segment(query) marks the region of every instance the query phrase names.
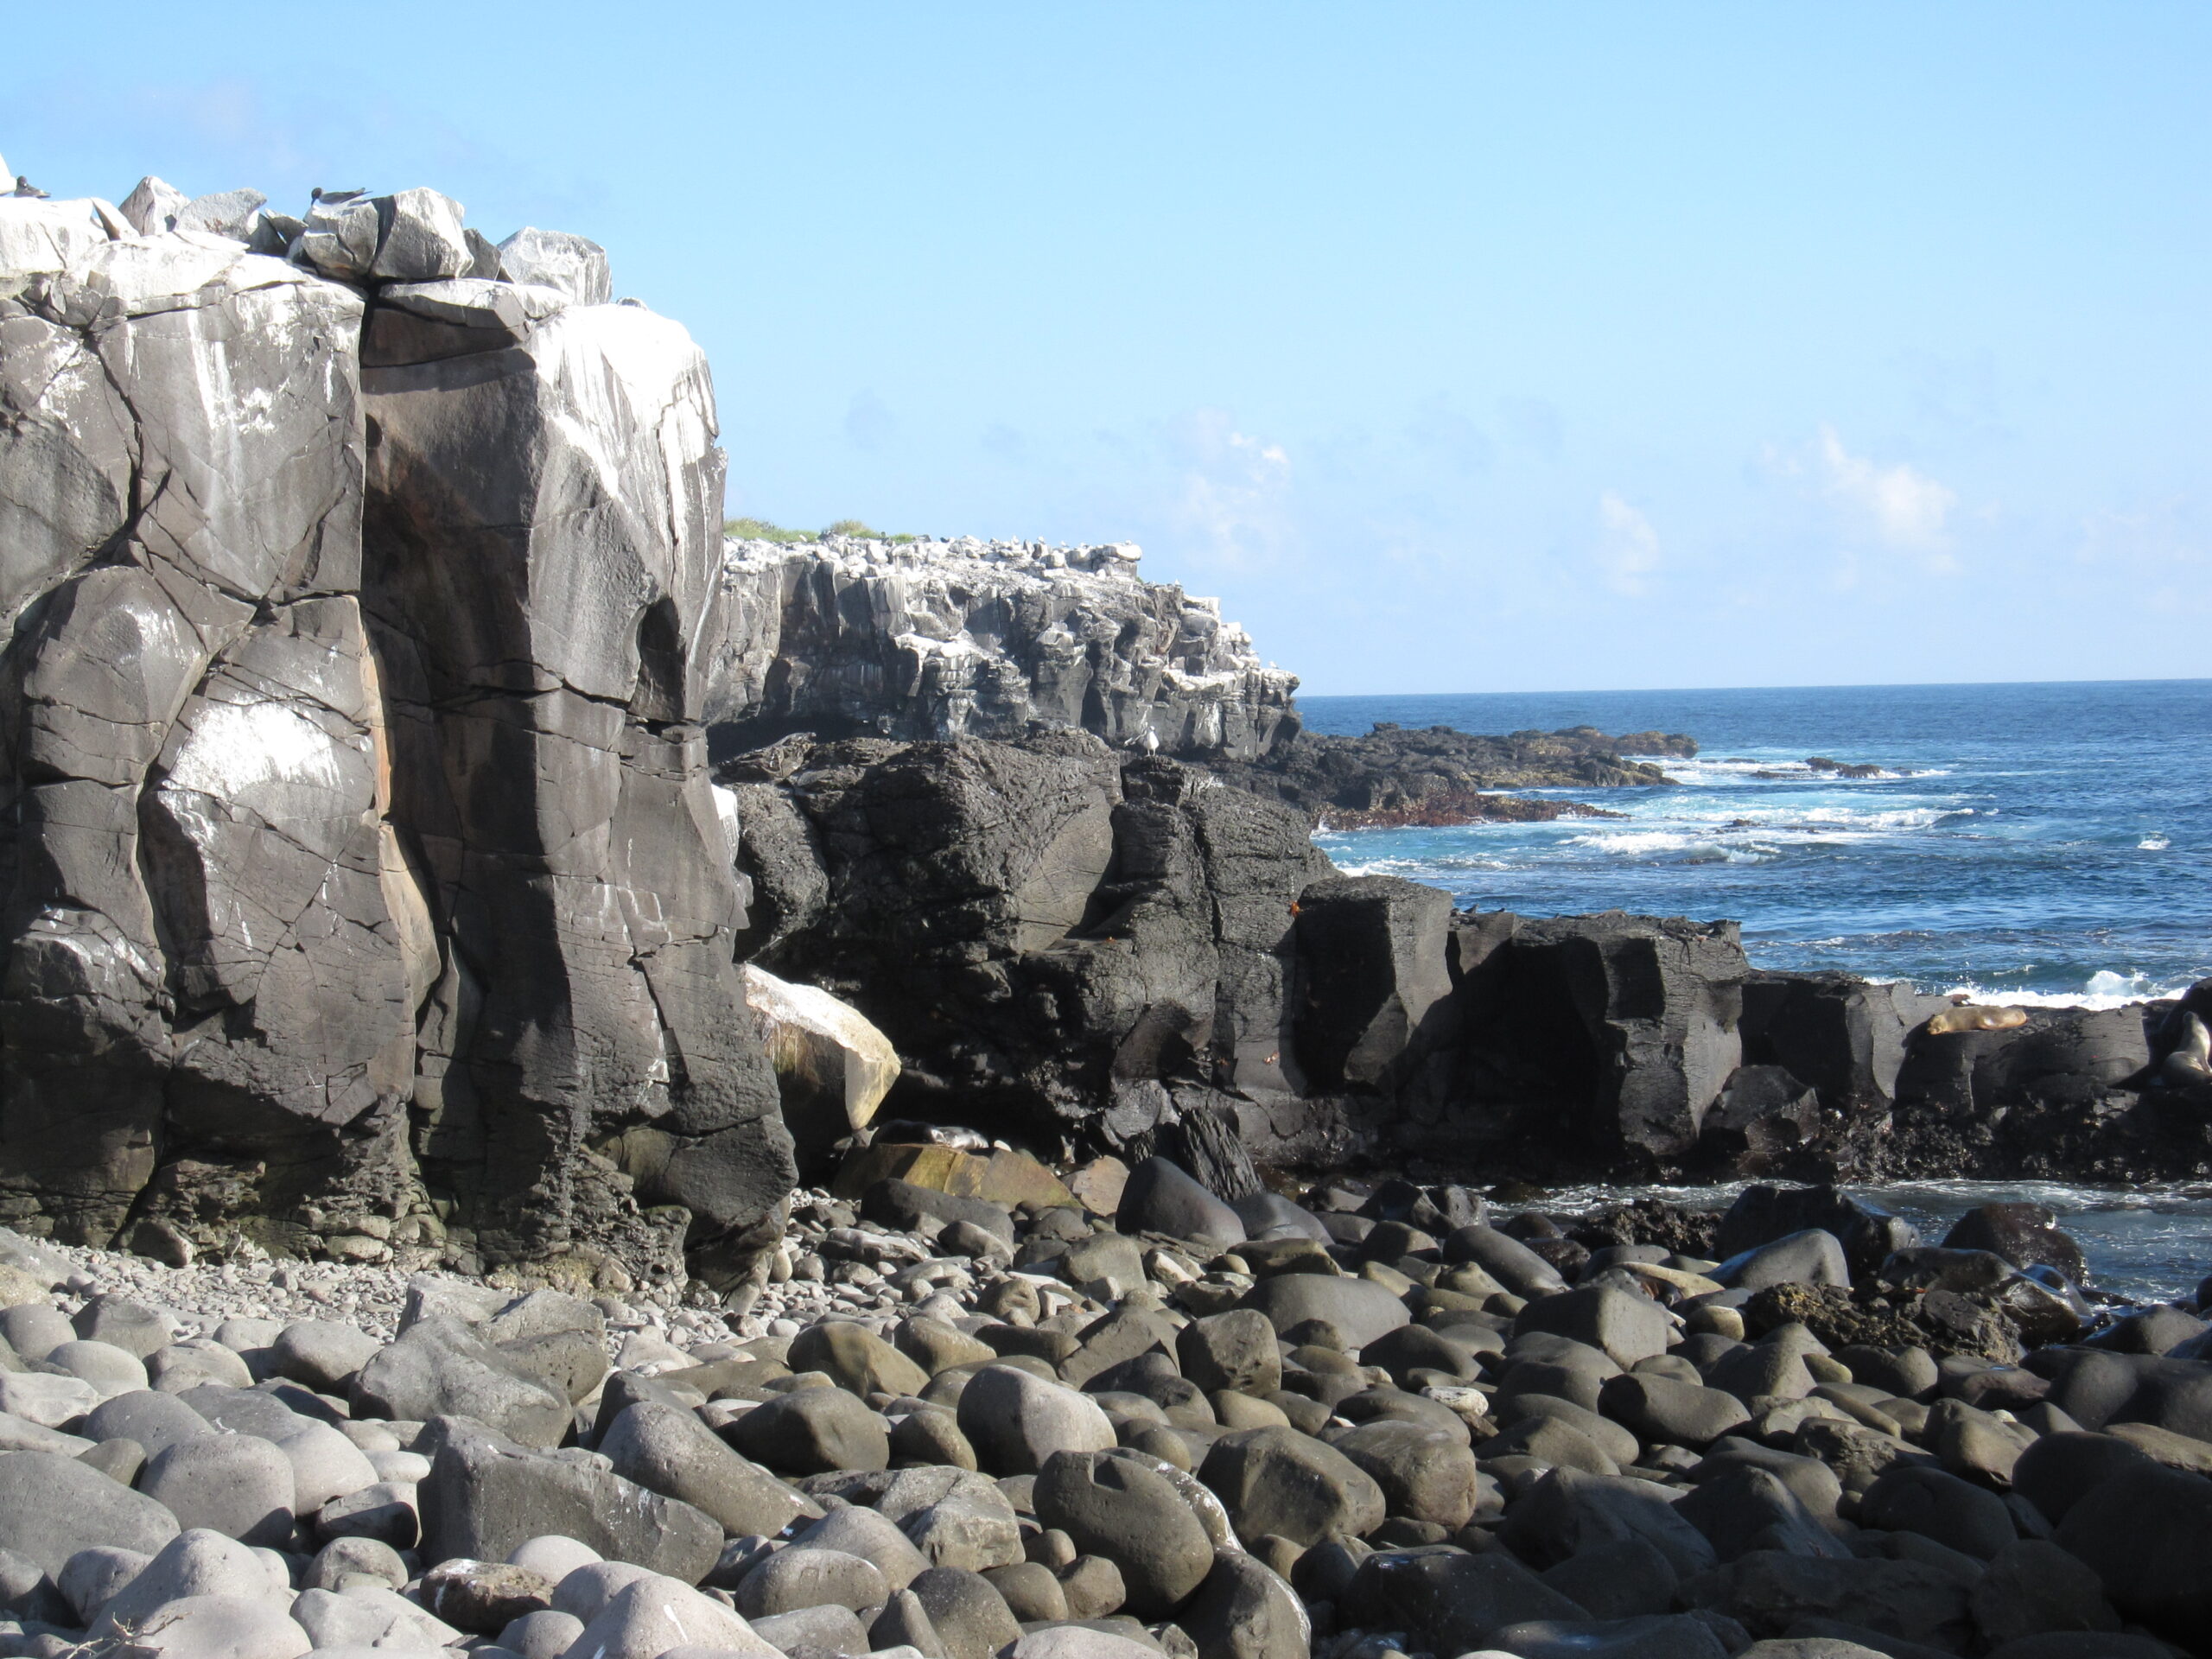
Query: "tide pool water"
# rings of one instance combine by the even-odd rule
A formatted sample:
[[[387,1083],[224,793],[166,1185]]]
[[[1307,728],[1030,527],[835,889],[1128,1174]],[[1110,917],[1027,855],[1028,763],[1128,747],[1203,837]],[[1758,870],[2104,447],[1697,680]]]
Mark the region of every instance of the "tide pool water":
[[[2196,1185],[2116,1189],[2050,1182],[1993,1183],[1961,1180],[1924,1180],[1848,1189],[1913,1223],[1927,1243],[1937,1243],[1967,1210],[1991,1201],[2028,1201],[2049,1207],[2083,1251],[2088,1282],[2103,1291],[2143,1303],[2190,1298],[2212,1269],[2212,1190]],[[1550,1192],[1534,1207],[1554,1217],[1590,1214],[1639,1197],[1656,1197],[1700,1209],[1724,1210],[1744,1186],[1736,1185],[1708,1186],[1577,1186]]]
[[[2107,1005],[2175,992],[2212,973],[2212,680],[2168,682],[1300,698],[1312,730],[1361,734],[1378,720],[1486,734],[1591,724],[1613,733],[1659,728],[1698,739],[1696,760],[1661,760],[1677,784],[1634,789],[1549,791],[1625,814],[1624,818],[1321,833],[1317,842],[1346,871],[1400,874],[1447,889],[1461,905],[1548,915],[1609,909],[1739,921],[1754,965],[1789,969],[1833,969],[2021,1001]],[[1804,766],[1810,757],[1883,768],[1879,777],[1845,780]]]

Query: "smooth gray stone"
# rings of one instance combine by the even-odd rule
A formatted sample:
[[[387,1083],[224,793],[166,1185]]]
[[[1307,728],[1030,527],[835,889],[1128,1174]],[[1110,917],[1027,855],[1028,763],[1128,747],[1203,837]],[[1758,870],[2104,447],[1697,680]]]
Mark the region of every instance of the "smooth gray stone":
[[[58,1577],[70,1558],[83,1549],[105,1545],[152,1555],[180,1531],[176,1518],[166,1506],[71,1459],[41,1451],[0,1453],[0,1547],[38,1563],[50,1576]]]
[[[361,1367],[353,1383],[353,1402],[357,1415],[427,1421],[440,1416],[467,1417],[526,1445],[546,1448],[557,1446],[570,1428],[570,1405],[566,1396],[478,1336],[472,1327],[448,1319],[429,1319],[413,1325]]]
[[[1443,1241],[1442,1250],[1446,1261],[1478,1265],[1512,1294],[1532,1300],[1565,1289],[1565,1281],[1553,1266],[1519,1241],[1486,1224],[1478,1224],[1454,1230]]]
[[[220,1596],[254,1599],[269,1599],[277,1590],[270,1566],[247,1544],[203,1529],[192,1529],[169,1541],[124,1586],[111,1593],[87,1635],[97,1640],[143,1626],[162,1605],[193,1596]]]
[[[614,1473],[649,1491],[687,1503],[712,1517],[728,1534],[775,1535],[810,1507],[802,1495],[734,1451],[688,1410],[643,1400],[617,1417],[596,1449],[610,1461]]]
[[[426,1555],[432,1559],[504,1560],[528,1540],[551,1533],[575,1539],[610,1560],[628,1561],[693,1585],[705,1576],[720,1555],[723,1534],[718,1523],[690,1504],[647,1491],[620,1477],[592,1454],[572,1451],[550,1453],[525,1447],[467,1421],[447,1418],[432,1426],[432,1471],[418,1491]]]
[[[838,1550],[795,1545],[766,1556],[739,1583],[735,1594],[739,1611],[749,1618],[795,1612],[828,1604],[856,1609],[881,1605],[890,1593],[882,1574],[871,1562]]]
[[[1321,1319],[1337,1327],[1352,1347],[1358,1348],[1411,1321],[1411,1316],[1403,1301],[1381,1285],[1367,1280],[1290,1272],[1262,1280],[1243,1298],[1241,1306],[1264,1313],[1278,1332],[1287,1331],[1308,1319]]]
[[[956,1412],[959,1428],[975,1449],[985,1470],[1001,1475],[1035,1474],[1055,1451],[1093,1452],[1108,1450],[1116,1443],[1116,1435],[1104,1412],[1085,1395],[1007,1365],[995,1364],[978,1370],[961,1394]]]
[[[180,1441],[150,1458],[137,1483],[141,1492],[168,1508],[185,1529],[204,1528],[251,1545],[280,1548],[290,1541],[294,1521],[295,1471],[292,1463],[276,1446],[249,1434],[219,1434]]]
[[[1141,1618],[1165,1618],[1199,1586],[1212,1566],[1216,1549],[1205,1529],[1177,1488],[1155,1471],[1117,1455],[1061,1451],[1050,1457],[1037,1478],[1033,1496],[1039,1523],[1065,1532],[1079,1553],[1103,1555],[1114,1560],[1123,1579],[1129,1611]]]
[[[1784,1283],[1849,1287],[1851,1276],[1842,1243],[1825,1230],[1815,1229],[1794,1233],[1756,1247],[1721,1262],[1709,1276],[1727,1288],[1754,1290]]]
[[[1160,1233],[1175,1238],[1205,1242],[1224,1248],[1243,1243],[1249,1235],[1234,1209],[1167,1159],[1154,1157],[1143,1160],[1131,1172],[1116,1214],[1116,1225],[1123,1234]]]
[[[331,1320],[311,1320],[291,1323],[278,1332],[270,1344],[279,1374],[318,1392],[334,1395],[344,1394],[363,1366],[373,1358],[383,1344],[354,1326]]]

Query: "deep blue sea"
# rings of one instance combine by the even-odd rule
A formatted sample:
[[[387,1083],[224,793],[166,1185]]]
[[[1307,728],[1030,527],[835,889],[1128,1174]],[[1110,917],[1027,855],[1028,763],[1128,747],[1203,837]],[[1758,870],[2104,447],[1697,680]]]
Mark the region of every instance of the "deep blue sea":
[[[1489,734],[1589,724],[1614,734],[1656,728],[1697,738],[1697,760],[1660,760],[1676,785],[1629,790],[1551,791],[1627,814],[1626,819],[1323,833],[1316,839],[1343,869],[1404,875],[1448,889],[1460,904],[1541,915],[1610,909],[1739,921],[1754,964],[1784,969],[1832,968],[2019,1002],[2107,1006],[2173,992],[2212,974],[2212,680],[2161,682],[1300,698],[1309,728],[1359,734],[1377,720]],[[1874,1193],[1936,1236],[1970,1205],[2017,1196],[2050,1205],[2084,1247],[2095,1284],[2144,1300],[2183,1296],[2212,1268],[2212,1192],[2201,1185],[2127,1190],[1922,1181]],[[1882,767],[1882,776],[1852,782],[1819,776],[1802,764],[1814,756]],[[1541,1206],[1553,1211],[1593,1207],[1649,1188],[1554,1193]],[[1675,1194],[1726,1203],[1726,1188]]]
[[[1611,733],[1656,729],[1696,737],[1698,760],[1659,762],[1679,783],[1641,789],[1554,791],[1628,815],[1614,819],[1323,833],[1319,842],[1342,868],[1406,876],[1449,889],[1462,904],[1546,915],[1606,909],[1740,921],[1752,963],[1778,969],[1835,968],[1941,992],[1964,988],[2008,1000],[2109,1004],[2173,992],[2212,973],[2212,680],[2158,682],[1300,698],[1312,730],[1359,734],[1379,720],[1487,734],[1592,724]],[[1881,766],[1879,778],[1842,781],[1806,769],[1809,757]]]

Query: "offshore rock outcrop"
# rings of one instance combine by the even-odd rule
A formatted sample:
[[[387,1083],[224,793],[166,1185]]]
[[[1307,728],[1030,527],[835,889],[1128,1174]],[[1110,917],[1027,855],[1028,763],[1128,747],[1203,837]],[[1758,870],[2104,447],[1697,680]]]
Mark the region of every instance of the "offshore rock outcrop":
[[[1370,733],[1356,735],[1301,732],[1261,760],[1222,759],[1211,764],[1224,782],[1298,806],[1315,825],[1332,829],[1451,825],[1483,821],[1548,821],[1561,817],[1618,817],[1578,801],[1506,795],[1496,791],[1545,788],[1612,788],[1671,783],[1662,767],[1626,755],[1695,757],[1698,745],[1687,734],[1647,732],[1612,737],[1586,725],[1554,732],[1522,731],[1503,736],[1471,734],[1441,726],[1414,730],[1393,722],[1376,722]]]
[[[1217,602],[1138,578],[1139,550],[1128,543],[1074,547],[974,540],[899,542],[837,537],[807,544],[731,540],[721,571],[728,606],[707,711],[718,759],[803,729],[824,737],[868,735],[909,741],[1020,737],[1036,727],[1086,729],[1114,744],[1177,755],[1253,761],[1275,752],[1300,730],[1292,700],[1297,677],[1260,662],[1244,630],[1223,621]]]
[[[731,946],[744,919],[727,809],[705,779],[706,641],[720,638],[721,464],[707,365],[680,326],[606,298],[605,257],[582,239],[530,232],[496,249],[435,192],[322,200],[300,221],[232,193],[204,213],[148,180],[123,214],[102,203],[0,200],[0,595],[11,632],[0,658],[0,1208],[18,1225],[99,1243],[153,1221],[214,1243],[243,1227],[280,1246],[372,1258],[554,1263],[582,1280],[682,1272],[685,1242],[734,1273],[779,1226],[791,1152]]]

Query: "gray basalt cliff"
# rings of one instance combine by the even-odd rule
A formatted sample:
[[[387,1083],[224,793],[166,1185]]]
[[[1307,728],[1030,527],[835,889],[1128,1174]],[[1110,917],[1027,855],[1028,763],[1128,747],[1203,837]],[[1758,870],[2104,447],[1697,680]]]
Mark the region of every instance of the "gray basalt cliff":
[[[119,211],[96,201],[0,200],[0,1218],[67,1239],[105,1242],[157,1219],[213,1244],[244,1230],[276,1247],[422,1263],[520,1262],[601,1284],[713,1262],[733,1273],[777,1226],[792,1170],[775,1090],[732,954],[744,918],[729,804],[707,781],[703,715],[723,614],[721,458],[707,364],[680,326],[607,296],[605,256],[582,239],[527,232],[495,249],[435,192],[322,200],[301,221],[238,200],[207,214],[150,180]]]
[[[1137,576],[1138,549],[1127,543],[1072,547],[974,540],[893,542],[836,537],[806,544],[731,540],[721,567],[728,610],[707,710],[718,759],[803,729],[827,737],[867,735],[906,740],[1015,739],[1038,728],[1084,729],[1115,744],[1183,757],[1255,761],[1279,750],[1296,735],[1295,676],[1260,661],[1245,631],[1223,620],[1217,602]]]

